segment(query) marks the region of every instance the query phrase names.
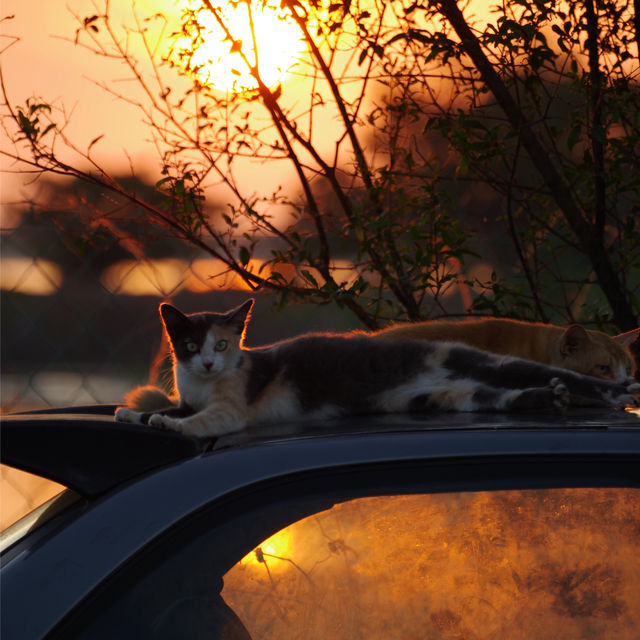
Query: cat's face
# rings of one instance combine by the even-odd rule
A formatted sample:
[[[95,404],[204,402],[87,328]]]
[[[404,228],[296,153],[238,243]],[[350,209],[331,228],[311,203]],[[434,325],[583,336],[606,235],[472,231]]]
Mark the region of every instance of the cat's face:
[[[167,303],[160,306],[160,314],[171,343],[173,354],[181,370],[195,376],[202,378],[212,378],[235,367],[241,355],[241,343],[248,315],[254,301],[250,300],[239,307],[225,314],[211,313],[201,313],[186,315]]]
[[[572,325],[563,334],[560,345],[560,351],[562,355],[561,365],[582,374],[613,381],[624,383],[633,377],[634,363],[626,347],[638,334],[638,330],[612,337],[594,330],[587,331],[579,325]]]

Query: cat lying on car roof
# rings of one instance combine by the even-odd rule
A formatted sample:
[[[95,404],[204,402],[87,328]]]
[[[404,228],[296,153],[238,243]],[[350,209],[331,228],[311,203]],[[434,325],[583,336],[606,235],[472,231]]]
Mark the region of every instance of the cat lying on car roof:
[[[607,381],[522,359],[493,354],[456,343],[408,339],[388,340],[364,334],[334,335],[304,335],[265,347],[250,349],[243,346],[243,338],[253,300],[225,313],[206,312],[186,315],[167,303],[160,306],[160,315],[170,340],[174,362],[174,379],[178,396],[173,400],[154,387],[143,387],[130,393],[126,399],[129,406],[118,408],[115,417],[118,421],[147,424],[200,437],[220,436],[253,425],[312,418],[323,419],[347,415],[433,410],[480,411],[486,410],[517,411],[548,409],[563,410],[574,396],[589,398],[604,406],[619,407],[639,403],[640,386],[629,380],[622,382]]]
[[[396,325],[372,334],[381,339],[413,339],[444,340],[458,342],[494,353],[514,356],[563,368],[604,379],[622,382],[633,376],[634,364],[628,348],[639,336],[640,328],[612,337],[598,331],[588,330],[577,324],[572,324],[567,328],[547,324],[524,322],[509,319],[491,318],[476,320],[454,321],[430,321]]]

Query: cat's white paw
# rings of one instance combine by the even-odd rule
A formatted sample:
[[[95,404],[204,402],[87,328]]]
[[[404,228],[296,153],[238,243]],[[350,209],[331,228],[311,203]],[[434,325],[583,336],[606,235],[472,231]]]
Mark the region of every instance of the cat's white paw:
[[[171,430],[179,432],[183,431],[182,424],[181,426],[182,420],[180,419],[176,419],[165,415],[159,414],[153,414],[149,417],[148,424],[151,426],[162,429]]]
[[[640,384],[634,381],[634,382],[626,386],[626,393],[620,395],[615,398],[616,404],[618,407],[623,408],[627,406],[632,406],[636,407],[640,406]]]
[[[153,414],[149,417],[148,424],[156,428],[175,431],[188,436],[199,437],[216,437],[241,430],[246,426],[246,421],[232,412],[226,411],[209,411],[185,418],[174,418],[161,414]]]
[[[620,391],[616,391],[609,389],[602,394],[603,400],[612,407],[622,409],[628,406],[636,407],[640,405],[640,385],[634,381],[630,384],[617,386]]]
[[[125,407],[121,407],[116,410],[114,417],[116,422],[120,422],[136,424],[141,424],[141,413]]]
[[[550,384],[553,396],[552,404],[557,409],[563,412],[570,406],[570,396],[568,388],[560,378],[554,377],[556,378],[551,379]]]

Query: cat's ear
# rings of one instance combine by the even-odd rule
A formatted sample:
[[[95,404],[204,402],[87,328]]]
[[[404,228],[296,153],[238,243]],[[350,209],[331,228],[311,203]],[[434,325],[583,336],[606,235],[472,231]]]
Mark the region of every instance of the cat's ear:
[[[640,339],[640,328],[635,329],[612,337],[613,340],[622,347],[626,348],[630,345],[635,341]]]
[[[224,324],[233,330],[239,335],[244,333],[244,330],[250,318],[250,312],[254,304],[254,300],[252,297],[236,308],[226,313]]]
[[[564,332],[561,338],[560,345],[560,353],[564,356],[566,356],[574,354],[585,349],[590,339],[586,330],[580,324],[571,324]]]
[[[188,322],[188,317],[175,307],[167,303],[160,304],[159,310],[160,316],[169,336],[173,336],[176,332]]]

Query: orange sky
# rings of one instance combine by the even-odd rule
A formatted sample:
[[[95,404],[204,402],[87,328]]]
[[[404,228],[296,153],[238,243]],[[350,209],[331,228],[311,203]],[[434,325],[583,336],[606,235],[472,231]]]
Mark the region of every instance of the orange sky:
[[[49,102],[64,103],[66,110],[74,109],[68,134],[80,144],[87,144],[99,133],[106,134],[100,146],[101,158],[113,169],[127,159],[121,154],[124,147],[139,161],[141,168],[152,157],[155,164],[155,152],[145,140],[145,131],[140,122],[140,115],[133,107],[115,99],[93,84],[90,80],[113,79],[124,76],[120,66],[101,59],[61,38],[75,38],[76,22],[68,7],[82,15],[92,15],[92,3],[75,0],[46,0],[3,0],[2,15],[13,15],[14,19],[3,22],[2,31],[4,48],[12,42],[11,36],[19,36],[20,40],[2,54],[1,61],[5,82],[11,101],[20,105],[26,97],[38,96]],[[2,174],[3,203],[14,199],[21,193],[23,180]],[[137,2],[142,11],[151,2]],[[7,161],[3,159],[2,169],[7,169]]]
[[[4,0],[1,15],[14,17],[2,23],[2,40],[4,51],[0,59],[10,100],[15,104],[22,104],[27,97],[39,96],[49,103],[64,104],[66,111],[72,111],[71,123],[65,133],[81,148],[86,148],[90,141],[100,134],[106,134],[92,150],[108,170],[128,171],[129,161],[123,152],[125,148],[134,161],[134,170],[143,175],[151,169],[157,178],[158,155],[148,140],[150,130],[141,123],[142,115],[136,108],[107,94],[90,80],[115,82],[128,76],[122,62],[104,60],[64,39],[73,40],[78,24],[71,11],[83,18],[99,11],[95,6],[103,7],[101,0],[95,3],[83,0]],[[251,172],[251,184],[254,189],[271,191],[274,181],[285,185],[290,167],[281,165],[274,167],[270,165]],[[3,173],[0,177],[2,181],[2,204],[12,202],[31,192],[24,186],[25,177]],[[178,16],[174,0],[136,0],[135,6],[142,17],[162,10]],[[111,0],[111,14],[122,13],[131,22],[131,0]],[[296,98],[296,92],[308,94],[308,85],[291,85],[296,79],[289,79],[288,95]],[[325,121],[321,126],[333,126],[330,114],[326,108],[315,117],[318,125],[324,115]],[[477,0],[473,4],[476,13],[488,5],[491,0]],[[327,146],[326,151],[331,154],[334,141],[330,134],[323,141]],[[120,82],[115,85],[126,94],[134,85]],[[2,169],[8,169],[7,161],[2,159]],[[0,138],[4,147],[6,138]],[[14,43],[15,36],[21,39]]]
[[[121,61],[103,59],[72,43],[78,24],[72,13],[86,17],[98,12],[103,5],[101,1],[93,3],[82,0],[4,0],[1,15],[12,15],[13,19],[2,22],[2,39],[4,51],[0,60],[10,101],[15,105],[23,104],[25,99],[32,96],[42,97],[44,102],[61,106],[72,113],[66,133],[79,148],[84,148],[99,134],[106,134],[92,150],[108,170],[128,170],[129,162],[123,150],[133,157],[135,171],[142,173],[160,166],[156,149],[148,142],[149,130],[142,122],[142,114],[138,109],[108,94],[91,81],[103,81],[128,95],[135,90],[135,83],[129,80],[130,72]],[[135,5],[139,15],[145,17],[161,10],[176,20],[180,11],[173,0],[136,0]],[[131,0],[111,0],[110,9],[113,24],[119,26],[124,22],[132,26]],[[22,179],[2,174],[3,203],[13,201],[21,191]],[[298,88],[295,77],[285,79],[291,98],[308,95],[308,88]],[[262,176],[265,188],[271,189],[273,180],[263,168],[259,175],[252,173],[252,184]],[[2,159],[2,168],[7,170],[7,161]],[[63,119],[56,113],[58,123]],[[8,143],[4,137],[1,144]]]

